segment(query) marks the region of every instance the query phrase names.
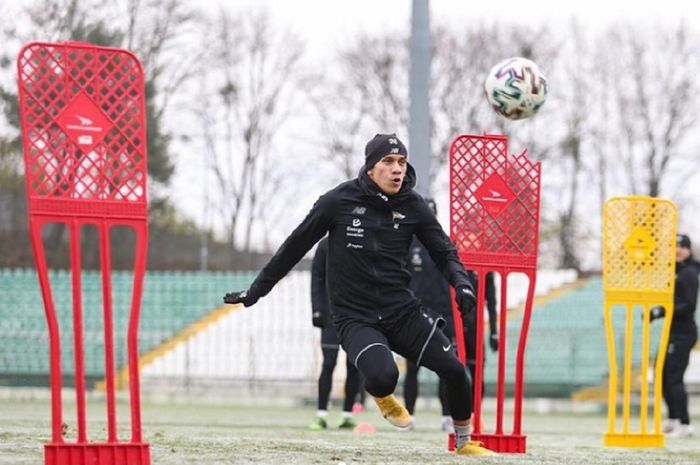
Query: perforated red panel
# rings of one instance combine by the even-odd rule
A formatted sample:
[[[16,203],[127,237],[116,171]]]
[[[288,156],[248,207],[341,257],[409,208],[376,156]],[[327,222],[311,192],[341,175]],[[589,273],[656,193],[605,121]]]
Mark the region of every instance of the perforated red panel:
[[[467,268],[475,272],[478,279],[477,296],[475,353],[468,356],[475,361],[473,399],[474,405],[472,438],[483,442],[487,448],[500,452],[524,453],[526,449],[526,436],[522,434],[522,409],[525,350],[535,291],[539,228],[540,163],[527,159],[524,152],[517,156],[509,156],[506,137],[498,135],[483,136],[461,135],[453,141],[450,148],[450,200],[451,238],[455,243],[461,260]],[[481,430],[481,409],[483,369],[485,278],[488,272],[500,273],[501,283],[500,308],[498,320],[499,345],[497,359],[496,415],[493,433]],[[515,358],[515,381],[513,387],[513,427],[511,433],[505,432],[503,419],[505,396],[507,318],[507,277],[510,272],[521,272],[528,277],[529,282]],[[457,331],[457,343],[460,360],[465,363],[467,357],[464,336]],[[456,328],[462,325],[461,315],[453,304],[453,316]]]
[[[31,43],[21,50],[17,63],[30,233],[46,316],[50,351],[50,370],[52,439],[44,448],[46,465],[150,465],[150,447],[142,437],[138,360],[138,328],[146,262],[148,236],[146,186],[146,137],[143,75],[139,61],[128,51],[78,43]],[[103,296],[104,348],[107,416],[106,437],[103,442],[90,442],[87,425],[83,296],[81,248],[81,229],[89,223],[98,227]],[[126,336],[115,336],[111,288],[110,229],[115,226],[128,226],[134,230],[136,240],[131,308]],[[72,291],[72,331],[60,328],[53,299],[41,229],[48,223],[65,223],[68,228]],[[126,341],[128,353],[131,439],[127,441],[118,436],[115,384],[115,341]],[[61,368],[63,346],[73,343],[74,367],[72,375],[76,396],[77,437],[75,442],[68,441],[63,434],[62,386],[64,374]]]
[[[138,60],[127,51],[77,43],[52,44],[32,42],[21,51],[18,60],[18,78],[27,189],[30,213],[48,213],[53,215],[82,216],[102,215],[137,218],[146,216],[146,136],[143,74]]]
[[[517,156],[507,154],[507,139],[503,136],[484,136],[462,135],[453,140],[450,149],[450,191],[451,235],[464,263],[523,269],[536,268],[539,227],[539,201],[541,166],[539,162],[528,160],[524,152]]]

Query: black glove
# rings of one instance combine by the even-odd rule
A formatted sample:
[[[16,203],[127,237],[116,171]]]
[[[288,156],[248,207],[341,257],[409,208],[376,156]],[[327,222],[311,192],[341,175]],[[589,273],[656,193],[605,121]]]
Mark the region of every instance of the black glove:
[[[476,298],[472,289],[471,286],[462,285],[456,288],[456,300],[459,307],[460,312],[464,315],[469,313],[473,310],[476,305]]]
[[[223,299],[224,303],[229,304],[237,304],[242,303],[246,307],[252,306],[258,301],[260,297],[249,289],[243,291],[227,293]]]
[[[649,313],[649,317],[650,321],[652,321],[659,318],[663,318],[665,315],[665,308],[662,306],[658,305],[651,308]]]
[[[499,345],[499,341],[497,333],[491,333],[489,337],[489,345],[492,351],[495,352],[498,350]]]
[[[312,314],[312,325],[315,327],[320,328],[324,328],[325,324],[325,319],[322,314],[321,311],[313,311]]]

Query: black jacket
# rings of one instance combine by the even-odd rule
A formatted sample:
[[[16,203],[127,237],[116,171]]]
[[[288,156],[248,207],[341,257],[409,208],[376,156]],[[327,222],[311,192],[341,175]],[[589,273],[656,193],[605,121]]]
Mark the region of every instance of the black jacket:
[[[414,235],[425,245],[442,274],[454,286],[471,286],[466,272],[458,258],[457,253],[425,200],[413,190],[415,183],[415,172],[410,164],[400,193],[390,196],[385,195],[367,175],[364,166],[357,178],[343,183],[320,197],[302,222],[290,235],[258,275],[248,291],[262,297],[328,232],[329,242],[327,279],[333,318],[337,321],[348,319],[370,322],[386,319],[417,306],[417,299],[409,288],[410,275],[406,266],[409,246]]]
[[[311,291],[312,313],[312,322],[315,327],[324,328],[331,320],[330,304],[328,295],[326,274],[327,272],[328,238],[326,237],[319,242],[312,262],[311,275]]]
[[[698,274],[700,270],[700,265],[690,257],[684,261],[676,263],[676,278],[674,292],[674,307],[673,318],[671,323],[670,334],[670,338],[681,337],[697,337],[697,329],[695,321],[695,312],[697,303],[698,287]]]
[[[445,326],[442,330],[450,337],[454,337],[454,321],[448,283],[439,271],[425,248],[418,239],[414,238],[410,248],[410,252],[408,260],[408,268],[412,276],[410,283],[410,288],[421,302],[445,320]],[[496,297],[494,276],[492,272],[487,272],[486,276],[485,293],[486,305],[489,316],[490,333],[494,335],[497,331]],[[476,312],[470,312],[461,316],[465,331],[471,331],[476,329]],[[476,293],[478,281],[475,273],[469,272],[469,279]]]
[[[410,288],[418,299],[426,306],[441,316],[447,321],[451,321],[452,317],[452,309],[450,295],[449,285],[432,260],[428,252],[418,239],[414,238],[411,244],[408,260],[408,269],[411,274]]]

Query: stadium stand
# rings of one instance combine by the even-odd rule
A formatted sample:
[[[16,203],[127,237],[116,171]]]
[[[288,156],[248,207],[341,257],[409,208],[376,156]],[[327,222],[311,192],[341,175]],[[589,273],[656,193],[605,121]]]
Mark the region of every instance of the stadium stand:
[[[245,288],[254,277],[253,273],[148,272],[145,281],[139,341],[144,389],[165,387],[239,385],[251,393],[263,389],[286,390],[292,387],[302,395],[312,395],[319,369],[318,334],[310,322],[309,275],[308,271],[294,271],[252,309],[241,312],[238,306],[220,306],[222,294],[229,290]],[[606,386],[608,369],[602,306],[602,288],[600,277],[577,281],[575,272],[540,270],[526,354],[525,391],[527,396],[567,396]],[[0,385],[48,385],[48,352],[46,322],[36,276],[33,270],[1,270],[0,275],[0,341]],[[86,270],[83,274],[83,294],[86,340],[86,371],[90,387],[94,387],[104,376],[101,286],[99,272]],[[64,347],[62,362],[67,385],[71,385],[72,359],[71,285],[69,272],[60,270],[50,273],[52,289],[58,312]],[[508,282],[507,371],[512,382],[515,349],[519,336],[527,279],[522,275],[511,275]],[[131,293],[131,273],[115,272],[112,276],[116,335],[118,343],[117,364],[122,373],[126,357],[123,340],[126,331]],[[496,356],[488,350],[485,376],[487,396],[493,394],[496,375]],[[700,356],[694,351],[687,376],[687,382],[700,384]],[[435,375],[427,370],[420,370],[421,392],[434,395]],[[621,346],[623,311],[618,311],[615,320]],[[335,375],[339,381],[345,377],[343,360],[339,360]],[[657,346],[660,324],[655,323],[651,347]],[[637,335],[642,319],[635,317]]]
[[[1,270],[0,275],[0,292],[3,297],[0,307],[0,385],[47,385],[49,372],[47,331],[43,305],[36,275],[33,270]],[[145,353],[161,345],[186,326],[202,318],[220,303],[222,289],[247,286],[255,275],[251,273],[203,273],[148,272],[145,279],[139,339],[140,350]],[[104,355],[101,278],[98,271],[84,271],[82,275],[82,295],[84,319],[86,376],[90,386],[104,377]],[[63,270],[50,272],[50,283],[59,321],[63,347],[61,363],[67,386],[72,384],[73,361],[72,350],[72,293],[70,272]],[[132,276],[130,272],[114,272],[112,276],[115,337],[117,344],[116,363],[119,368],[126,362],[125,339],[131,300]]]

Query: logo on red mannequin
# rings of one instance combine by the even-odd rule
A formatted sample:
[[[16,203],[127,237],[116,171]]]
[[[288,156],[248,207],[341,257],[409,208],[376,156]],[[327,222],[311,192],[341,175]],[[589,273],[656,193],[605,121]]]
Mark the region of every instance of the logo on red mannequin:
[[[516,196],[508,186],[500,175],[493,173],[490,177],[486,179],[480,187],[475,191],[475,195],[486,211],[494,217],[498,216],[501,213],[509,206]]]
[[[78,146],[84,152],[90,152],[97,144],[101,142],[105,134],[111,129],[113,125],[95,103],[82,92],[65,109],[57,119],[57,122],[66,133]]]

